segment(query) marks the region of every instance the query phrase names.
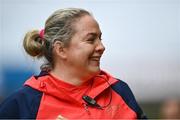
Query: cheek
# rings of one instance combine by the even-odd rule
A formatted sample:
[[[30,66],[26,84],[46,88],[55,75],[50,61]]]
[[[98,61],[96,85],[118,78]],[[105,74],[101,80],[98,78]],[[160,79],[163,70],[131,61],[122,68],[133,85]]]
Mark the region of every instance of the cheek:
[[[79,62],[77,61],[82,62],[83,62],[83,63],[88,61],[91,56],[93,55],[94,51],[95,50],[93,46],[88,45],[84,44],[80,44],[82,45],[76,45],[76,47],[71,48],[71,49],[68,54],[69,55],[69,59],[70,57],[73,61],[74,58],[74,61]]]
[[[84,58],[92,56],[92,55],[94,52],[94,48],[91,46],[85,45],[82,47],[83,46],[79,47],[77,47],[77,48],[73,50],[75,51],[73,51],[76,56],[80,58],[83,57]]]
[[[73,51],[69,54],[68,55],[68,59],[67,60],[72,62],[73,63],[74,61],[74,64],[82,64],[86,62],[89,58],[90,55],[89,55],[87,51],[83,50],[85,51],[81,50],[77,50],[77,49]]]

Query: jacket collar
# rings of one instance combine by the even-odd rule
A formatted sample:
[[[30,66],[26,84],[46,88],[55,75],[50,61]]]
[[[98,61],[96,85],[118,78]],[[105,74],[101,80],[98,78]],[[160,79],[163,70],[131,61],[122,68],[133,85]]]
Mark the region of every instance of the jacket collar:
[[[38,76],[33,76],[29,79],[23,84],[31,87],[48,95],[54,96],[55,97],[59,99],[62,99],[68,101],[79,103],[78,102],[77,100],[71,100],[76,98],[73,98],[61,88],[60,89],[59,84],[67,84],[62,82],[64,81],[62,80],[58,80],[53,78],[48,72],[42,71],[41,72]],[[101,71],[99,75],[95,76],[93,79],[93,83],[91,89],[88,93],[88,96],[91,96],[93,98],[97,97],[100,94],[105,90],[109,88],[110,86],[116,82],[118,81],[110,75],[104,71]],[[76,88],[76,86],[73,87]]]

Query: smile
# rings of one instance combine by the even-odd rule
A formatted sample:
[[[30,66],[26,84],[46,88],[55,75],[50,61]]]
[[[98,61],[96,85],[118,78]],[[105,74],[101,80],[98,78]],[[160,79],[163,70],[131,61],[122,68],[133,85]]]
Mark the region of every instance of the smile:
[[[100,61],[101,56],[94,56],[90,58],[91,60],[96,61]]]

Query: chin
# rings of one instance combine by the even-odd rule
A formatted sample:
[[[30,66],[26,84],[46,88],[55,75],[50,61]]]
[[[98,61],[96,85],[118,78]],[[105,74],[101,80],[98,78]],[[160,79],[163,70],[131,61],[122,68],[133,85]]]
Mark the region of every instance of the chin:
[[[94,76],[98,75],[100,72],[100,67],[94,67],[90,69],[91,74]]]

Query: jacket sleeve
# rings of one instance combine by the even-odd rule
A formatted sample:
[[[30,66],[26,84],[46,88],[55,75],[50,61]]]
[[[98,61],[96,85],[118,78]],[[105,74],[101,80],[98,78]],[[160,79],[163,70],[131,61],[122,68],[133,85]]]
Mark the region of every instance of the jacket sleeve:
[[[136,112],[138,119],[147,119],[146,115],[145,115],[140,107],[136,101],[136,100],[131,90],[127,84],[128,83],[123,82],[125,81],[119,80],[118,82],[112,85],[112,89],[121,96],[126,103],[130,108]]]
[[[27,119],[27,118],[29,119],[36,118],[36,117],[38,110],[42,94],[41,92],[37,91],[36,90],[31,88],[27,86],[23,86],[22,88],[10,96],[1,103],[0,108],[0,119],[21,119],[19,118]]]

